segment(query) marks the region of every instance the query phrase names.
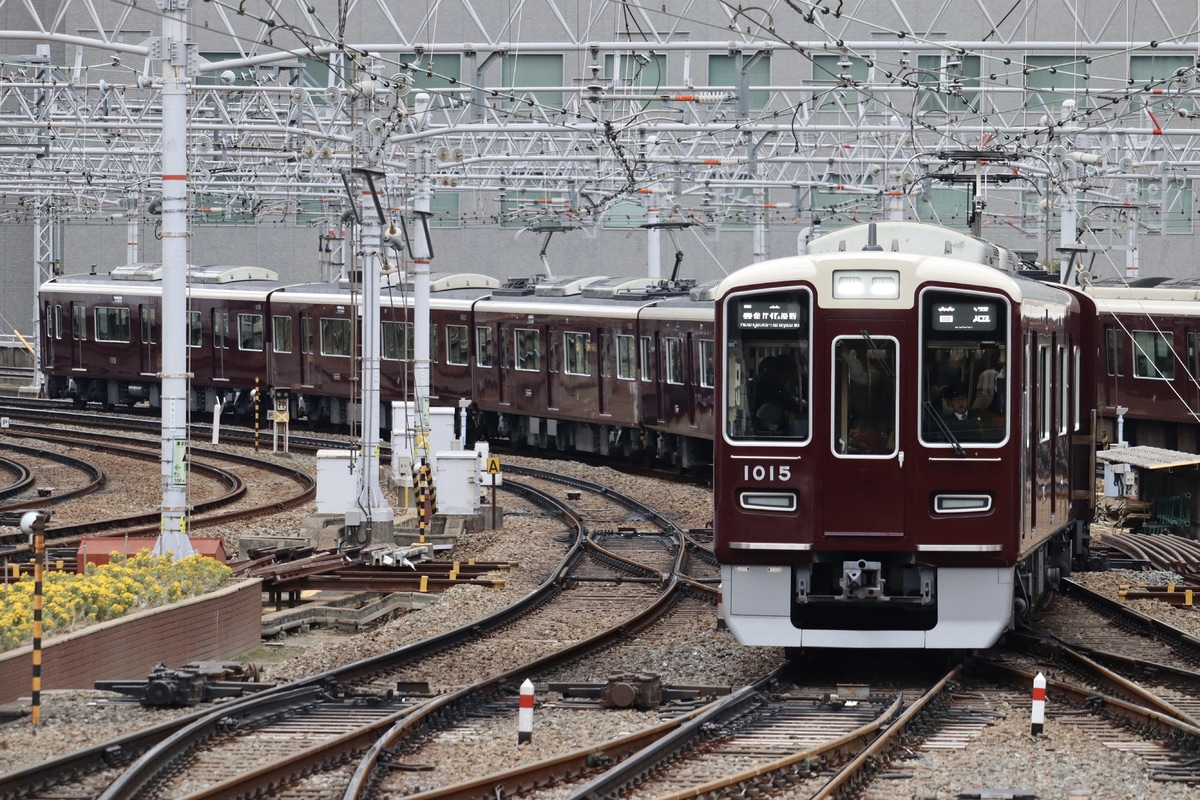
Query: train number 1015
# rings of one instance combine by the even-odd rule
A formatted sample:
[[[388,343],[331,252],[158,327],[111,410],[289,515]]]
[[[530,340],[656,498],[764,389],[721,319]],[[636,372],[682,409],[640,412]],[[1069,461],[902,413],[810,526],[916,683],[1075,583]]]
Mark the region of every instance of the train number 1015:
[[[786,481],[790,479],[790,465],[754,465],[752,466],[748,464],[744,466],[744,480],[748,481],[752,480],[757,481]]]

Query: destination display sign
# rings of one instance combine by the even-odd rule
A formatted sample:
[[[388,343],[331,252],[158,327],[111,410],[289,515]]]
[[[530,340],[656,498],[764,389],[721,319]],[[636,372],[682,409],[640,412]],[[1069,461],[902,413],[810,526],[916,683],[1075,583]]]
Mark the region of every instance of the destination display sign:
[[[738,324],[741,329],[800,329],[804,323],[801,306],[798,302],[775,299],[761,299],[757,300],[743,300],[738,303]]]
[[[976,300],[943,301],[932,304],[932,326],[935,331],[968,331],[991,332],[996,330],[998,322],[998,308],[996,302]]]

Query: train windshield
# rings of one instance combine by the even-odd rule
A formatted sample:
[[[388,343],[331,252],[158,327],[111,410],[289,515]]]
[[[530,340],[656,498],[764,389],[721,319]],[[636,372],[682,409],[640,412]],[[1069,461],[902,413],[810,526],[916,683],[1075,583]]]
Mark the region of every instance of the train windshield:
[[[810,365],[810,294],[805,290],[765,294],[761,293],[730,298],[727,304],[725,376],[726,433],[731,439],[754,440],[808,440],[811,429],[808,406]]]
[[[1007,423],[1006,367],[1008,344],[1008,317],[1006,304],[999,298],[980,295],[932,291],[922,295],[922,333],[921,438],[925,444],[997,443],[1005,438]]]

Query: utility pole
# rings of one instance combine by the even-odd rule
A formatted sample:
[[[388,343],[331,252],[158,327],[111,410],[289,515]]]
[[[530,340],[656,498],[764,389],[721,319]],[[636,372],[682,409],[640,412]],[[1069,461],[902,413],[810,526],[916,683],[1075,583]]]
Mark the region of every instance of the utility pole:
[[[156,554],[173,553],[177,560],[194,554],[187,532],[188,438],[188,389],[190,376],[186,370],[186,297],[188,242],[188,199],[186,138],[187,126],[187,97],[190,81],[189,60],[196,57],[194,46],[188,42],[187,0],[156,0],[162,16],[162,34],[151,52],[161,65],[162,129],[162,242],[161,247],[163,271],[162,307],[163,367],[160,376],[162,388],[162,508],[160,534],[154,548]]]

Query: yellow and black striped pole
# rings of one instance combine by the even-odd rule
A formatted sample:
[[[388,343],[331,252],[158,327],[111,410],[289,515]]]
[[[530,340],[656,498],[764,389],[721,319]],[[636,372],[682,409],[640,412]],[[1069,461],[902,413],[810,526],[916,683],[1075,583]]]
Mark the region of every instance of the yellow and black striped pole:
[[[426,543],[425,535],[427,524],[428,514],[427,504],[428,468],[423,458],[418,470],[417,493],[416,501],[417,505],[419,543]]]
[[[32,663],[31,721],[35,731],[40,719],[40,703],[42,652],[42,644],[43,565],[45,552],[44,533],[44,524],[41,516],[33,512],[22,518],[22,528],[32,528],[34,551],[34,583]]]

